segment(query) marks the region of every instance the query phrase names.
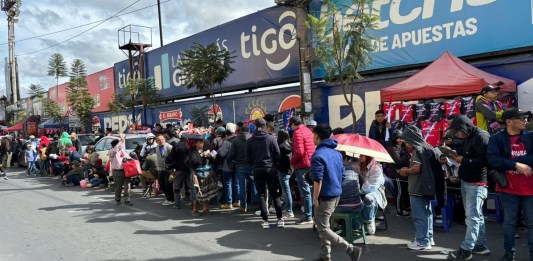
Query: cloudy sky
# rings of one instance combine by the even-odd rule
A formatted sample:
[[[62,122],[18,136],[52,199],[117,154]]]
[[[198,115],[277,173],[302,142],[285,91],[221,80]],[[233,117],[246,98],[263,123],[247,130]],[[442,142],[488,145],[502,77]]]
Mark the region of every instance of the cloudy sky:
[[[47,66],[50,55],[56,52],[62,53],[69,65],[74,58],[82,59],[86,65],[88,74],[112,67],[115,62],[128,59],[118,48],[117,35],[118,29],[131,24],[152,27],[152,42],[154,48],[160,46],[158,25],[157,0],[23,0],[19,17],[19,22],[15,25],[16,51],[18,62],[21,97],[27,97],[27,87],[31,84],[39,84],[46,89],[56,85],[55,79],[51,76],[47,76]],[[273,0],[160,0],[162,14],[164,43],[167,44],[243,16],[275,5]],[[2,14],[4,18],[0,19],[0,55],[1,61],[8,56],[8,40],[6,16]],[[5,94],[4,71],[4,65],[2,61],[0,68],[0,95]],[[123,9],[119,15],[104,22],[92,29],[100,21],[114,16]],[[87,30],[88,31],[68,41],[63,42]],[[59,83],[69,80],[63,77]],[[74,27],[80,27],[72,30],[66,30]]]

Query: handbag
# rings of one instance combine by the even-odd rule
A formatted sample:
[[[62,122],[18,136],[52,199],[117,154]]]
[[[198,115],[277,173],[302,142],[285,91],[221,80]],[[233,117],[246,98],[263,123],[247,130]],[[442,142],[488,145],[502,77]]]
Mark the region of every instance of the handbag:
[[[140,163],[138,160],[130,160],[122,164],[125,175],[126,178],[130,178],[142,174]]]
[[[202,168],[197,168],[194,172],[196,176],[200,179],[204,179],[208,177],[210,173],[210,168],[205,168],[206,167]]]
[[[508,180],[506,176],[506,173],[504,172],[493,169],[489,171],[488,174],[501,188],[504,188],[508,186]]]

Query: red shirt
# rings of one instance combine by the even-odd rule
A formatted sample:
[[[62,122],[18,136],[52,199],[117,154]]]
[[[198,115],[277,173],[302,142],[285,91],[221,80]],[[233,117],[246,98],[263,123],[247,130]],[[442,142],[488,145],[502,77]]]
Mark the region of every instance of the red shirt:
[[[500,188],[497,184],[497,189],[498,191],[516,195],[529,196],[533,195],[533,176],[526,176],[514,170],[510,171],[506,171],[506,175],[508,179],[508,186],[505,188]],[[518,141],[520,136],[510,136],[511,152],[511,158],[514,158],[527,155],[526,147],[522,142]]]

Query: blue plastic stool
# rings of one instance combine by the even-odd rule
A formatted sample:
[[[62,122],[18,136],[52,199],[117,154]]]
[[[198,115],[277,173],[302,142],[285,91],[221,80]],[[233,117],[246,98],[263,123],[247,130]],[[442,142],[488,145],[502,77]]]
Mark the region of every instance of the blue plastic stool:
[[[432,199],[431,204],[433,215],[433,226],[436,227],[442,227],[445,233],[448,233],[450,228],[453,221],[454,196],[453,194],[448,194],[447,197],[447,201],[446,206],[441,208],[441,215],[437,216],[435,211],[437,206],[438,206],[437,200],[433,200]]]
[[[497,223],[502,224],[503,224],[503,210],[502,208],[500,194],[495,192],[489,192],[485,203],[483,206],[483,212],[484,216],[496,218]],[[490,209],[487,208],[487,201],[489,200],[493,200],[494,202],[495,209],[494,210]]]
[[[330,219],[330,227],[334,232],[339,225],[337,220],[343,220],[344,225],[340,231],[339,235],[347,241],[351,243],[357,239],[362,238],[365,245],[366,243],[366,234],[365,227],[363,223],[361,212],[357,210],[357,212],[344,213],[334,212]],[[352,219],[358,219],[360,226],[359,228],[353,228],[352,225]],[[358,230],[354,233],[354,229]]]

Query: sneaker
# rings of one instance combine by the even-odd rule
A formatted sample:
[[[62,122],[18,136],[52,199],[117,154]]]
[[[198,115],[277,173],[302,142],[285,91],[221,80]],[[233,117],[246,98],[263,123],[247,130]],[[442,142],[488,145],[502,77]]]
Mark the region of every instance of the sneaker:
[[[459,250],[455,251],[449,253],[447,259],[450,260],[468,260],[472,259],[472,252],[470,251],[465,250],[461,248]]]
[[[303,219],[298,222],[295,224],[300,225],[312,224],[314,223],[313,219]]]
[[[259,210],[254,213],[256,216],[261,216],[261,210]],[[267,211],[267,216],[271,214],[269,213],[271,212]]]
[[[430,242],[431,246],[435,246],[436,245],[433,237],[432,239],[431,237]],[[410,242],[416,242],[416,236],[415,239],[412,241]]]
[[[360,247],[352,245],[350,245],[346,250],[346,252],[350,258],[351,261],[358,261],[361,255],[361,251],[362,252]]]
[[[472,254],[481,255],[488,255],[490,254],[490,250],[487,247],[479,245],[476,245],[472,251]]]
[[[270,225],[268,221],[264,220],[262,222],[262,228],[265,229],[266,229],[270,228]]]
[[[234,203],[231,205],[235,208],[240,208],[240,203],[238,202]]]
[[[169,205],[173,205],[174,203],[175,202],[171,201],[166,200],[161,204],[165,206]]]
[[[240,207],[239,210],[240,213],[246,213],[247,212],[247,208],[244,208]]]
[[[295,217],[293,212],[289,212],[285,210],[284,209],[282,216],[284,219],[290,218],[294,218]]]
[[[374,219],[373,221],[370,221],[372,222],[365,225],[366,231],[367,234],[370,235],[374,235],[376,230],[376,227]]]
[[[515,258],[515,254],[513,253],[505,253],[503,257],[499,260],[502,261],[513,261],[517,260]]]
[[[128,201],[123,204],[127,206],[132,206],[133,204],[129,201]]]
[[[412,250],[417,250],[422,251],[427,250],[431,250],[432,246],[430,244],[426,245],[419,244],[417,241],[414,241],[407,244],[407,248],[411,249]]]
[[[285,224],[283,219],[279,219],[277,222],[277,227],[280,228],[284,228]]]
[[[228,204],[224,204],[219,207],[222,209],[233,209],[233,206]]]
[[[90,184],[87,184],[87,187],[90,188],[92,187],[92,184],[88,183]]]

